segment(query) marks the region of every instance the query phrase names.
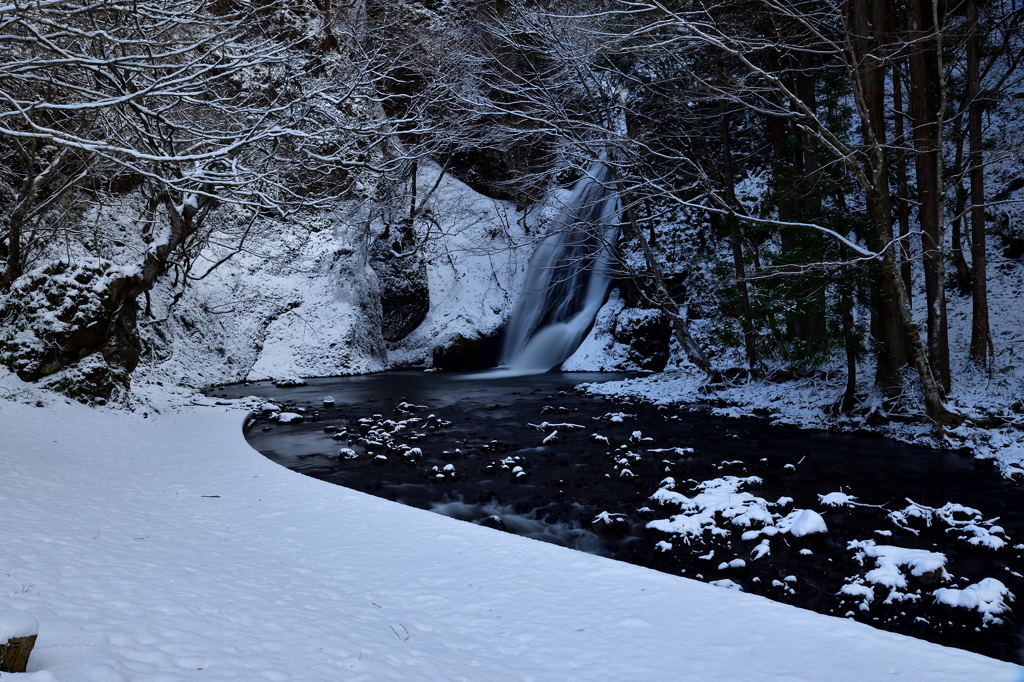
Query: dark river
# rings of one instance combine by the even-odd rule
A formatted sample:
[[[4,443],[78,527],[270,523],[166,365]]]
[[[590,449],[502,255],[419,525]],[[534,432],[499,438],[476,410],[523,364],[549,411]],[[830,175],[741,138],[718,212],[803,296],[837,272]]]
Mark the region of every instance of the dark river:
[[[911,446],[868,435],[830,433],[712,416],[698,406],[665,408],[586,397],[573,389],[579,383],[622,379],[627,375],[571,373],[510,377],[402,371],[355,377],[314,379],[304,386],[283,389],[264,382],[213,388],[210,395],[232,398],[256,395],[299,417],[285,424],[275,411],[258,415],[247,425],[246,438],[255,449],[286,467],[320,479],[468,521],[757,594],[824,613],[855,618],[879,627],[1017,662],[1021,646],[1019,620],[1024,611],[1024,510],[1021,483],[1003,479],[992,466],[957,453]],[[828,533],[747,538],[712,493],[736,478],[745,480],[727,499],[780,517],[792,510],[814,510],[827,525]],[[943,553],[947,576],[915,576],[911,567],[904,567],[907,585],[893,593],[865,577],[879,560],[853,544],[863,543]],[[964,588],[986,578],[996,579],[1018,597],[995,619],[984,622],[980,612],[949,606],[935,598],[937,588]],[[706,533],[682,537],[647,525],[680,512],[650,498],[668,479],[696,505],[708,503]],[[856,497],[857,506],[828,507],[818,497],[838,491]],[[842,592],[845,584],[869,582],[869,603]],[[770,544],[769,555],[756,549]]]

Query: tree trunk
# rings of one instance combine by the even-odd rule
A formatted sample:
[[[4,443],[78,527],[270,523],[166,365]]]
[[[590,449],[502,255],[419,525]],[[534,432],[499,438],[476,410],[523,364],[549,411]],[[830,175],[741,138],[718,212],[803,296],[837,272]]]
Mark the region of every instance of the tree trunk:
[[[897,218],[900,229],[900,269],[908,297],[912,300],[913,287],[911,254],[909,186],[907,164],[905,125],[905,110],[903,100],[902,70],[898,64],[893,64],[892,76],[895,143],[897,147],[895,155],[896,173],[896,193],[895,197]]]
[[[844,283],[840,283],[840,315],[847,369],[846,385],[839,409],[844,413],[851,413],[857,402],[856,390],[857,384],[857,342],[854,334],[853,299]]]
[[[919,206],[918,215],[922,236],[922,255],[925,274],[927,318],[928,356],[935,374],[945,390],[949,390],[951,379],[950,374],[946,304],[944,289],[944,240],[942,220],[942,173],[940,117],[943,82],[944,78],[939,66],[936,26],[932,4],[926,0],[909,0],[910,41],[911,105],[914,121],[914,137]]]
[[[6,266],[0,278],[0,291],[8,291],[15,280],[23,274],[22,238],[22,216],[16,208],[9,217],[8,232],[8,246]]]
[[[707,356],[692,337],[682,311],[671,296],[655,253],[645,238],[637,222],[627,195],[624,191],[620,191],[624,206],[623,212],[629,237],[636,240],[640,247],[644,257],[646,267],[654,283],[654,304],[669,318],[673,335],[691,362],[709,378],[715,378],[715,373]]]
[[[822,197],[818,182],[819,167],[818,152],[813,135],[801,134],[800,148],[803,180],[805,188],[802,194],[801,209],[803,221],[816,222],[820,221],[822,213]],[[813,343],[823,342],[827,335],[826,316],[827,306],[825,286],[822,282],[809,288],[808,299],[811,314],[806,317],[806,339]],[[807,73],[799,73],[797,84],[798,95],[810,111],[817,111],[816,79]],[[824,251],[824,237],[816,232],[806,233],[810,260],[820,261]],[[811,68],[810,58],[806,58],[804,67]]]
[[[743,333],[746,358],[749,369],[754,370],[758,363],[758,356],[756,342],[751,315],[751,308],[742,247],[742,236],[738,220],[733,216],[725,216],[729,229],[729,236],[736,279],[737,292],[740,303],[740,320]],[[727,202],[734,207],[738,204],[734,194],[731,140],[731,133],[727,113],[723,104],[720,119],[720,134],[722,149],[722,178],[724,193]]]
[[[871,187],[867,193],[868,212],[873,225],[867,239],[874,250],[881,250],[892,240],[891,195],[887,160],[885,155],[886,129],[884,116],[885,94],[885,73],[877,56],[880,50],[878,33],[882,32],[884,24],[879,24],[880,5],[884,8],[883,0],[855,0],[851,4],[851,21],[857,35],[854,40],[861,93],[866,111],[862,113],[861,129],[869,147],[869,160]],[[883,266],[876,263],[871,266],[874,283],[871,311],[871,328],[876,350],[876,383],[886,394],[895,395],[901,391],[899,372],[909,361],[900,297]]]
[[[33,634],[29,636],[11,638],[5,643],[0,643],[0,672],[19,673],[25,672],[31,652],[37,640],[37,635]]]
[[[955,189],[954,212],[954,218],[952,222],[951,245],[951,256],[956,273],[955,282],[959,293],[965,295],[972,290],[972,272],[965,259],[962,245],[963,239],[963,226],[968,194],[963,182],[963,154],[964,140],[962,134],[958,134],[953,173],[958,178]]]
[[[982,126],[983,107],[980,98],[980,46],[976,0],[968,0],[967,7],[968,37],[968,73],[967,77],[969,108],[968,134],[970,149],[969,159],[971,194],[971,253],[973,270],[972,291],[972,333],[969,357],[978,365],[987,366],[990,360],[992,348],[987,295],[987,261],[984,205],[985,201]]]

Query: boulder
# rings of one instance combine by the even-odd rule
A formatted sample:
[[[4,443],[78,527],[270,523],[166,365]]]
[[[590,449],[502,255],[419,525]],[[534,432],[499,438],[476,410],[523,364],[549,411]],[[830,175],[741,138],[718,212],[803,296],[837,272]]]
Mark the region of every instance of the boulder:
[[[627,355],[628,362],[644,370],[653,371],[662,371],[669,360],[671,330],[668,318],[660,311],[649,309],[625,308],[618,315],[612,333],[614,339],[628,348]]]
[[[37,381],[71,366],[87,357],[98,353],[108,367],[119,367],[126,376],[137,366],[141,349],[136,327],[137,310],[134,298],[125,296],[134,284],[133,276],[111,262],[96,258],[87,258],[73,262],[62,260],[53,261],[18,278],[6,296],[0,297],[0,320],[5,321],[0,336],[0,362],[26,381]],[[93,363],[88,366],[94,370],[99,363]]]
[[[119,403],[126,401],[130,382],[130,376],[127,370],[115,364],[109,364],[101,354],[97,353],[84,358],[74,365],[52,375],[45,380],[44,387],[67,396],[77,401],[90,405],[104,405],[111,402]]]
[[[378,278],[382,336],[387,343],[400,341],[417,328],[425,319],[430,307],[430,295],[426,259],[416,250],[419,238],[412,220],[406,219],[388,225],[381,237],[374,245],[371,251],[373,262],[372,267]]]

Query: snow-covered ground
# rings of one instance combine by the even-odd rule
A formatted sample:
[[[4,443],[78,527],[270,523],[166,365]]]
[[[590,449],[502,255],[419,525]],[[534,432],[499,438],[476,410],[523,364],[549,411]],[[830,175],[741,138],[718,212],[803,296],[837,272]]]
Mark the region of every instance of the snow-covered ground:
[[[208,405],[149,415],[73,405],[7,378],[2,376],[0,395],[16,394],[18,401],[0,399],[0,511],[0,625],[11,610],[31,613],[39,622],[39,640],[24,680],[400,680],[733,679],[784,680],[1012,680],[1019,674],[1015,666],[721,588],[526,539],[389,502],[296,474],[270,462],[248,447],[239,429],[245,413],[236,407]]]

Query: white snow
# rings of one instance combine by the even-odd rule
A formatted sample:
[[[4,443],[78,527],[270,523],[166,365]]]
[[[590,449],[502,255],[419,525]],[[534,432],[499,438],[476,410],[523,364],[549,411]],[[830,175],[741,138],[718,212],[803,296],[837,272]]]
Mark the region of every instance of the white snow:
[[[753,525],[768,526],[774,522],[766,500],[739,489],[743,487],[763,482],[759,477],[744,477],[728,476],[703,482],[697,485],[697,492],[692,498],[663,486],[651,496],[652,500],[661,504],[680,508],[681,512],[666,519],[657,519],[648,523],[646,527],[681,536],[687,543],[692,539],[699,539],[705,532],[720,536],[728,536],[731,531],[716,524],[719,518],[729,525],[739,528],[748,528]]]
[[[819,494],[818,497],[821,504],[827,507],[835,507],[852,506],[857,498],[842,492],[833,492],[823,495]]]
[[[770,555],[771,551],[770,540],[765,537],[758,545],[754,547],[751,553],[751,559],[756,560],[761,558],[766,555]]]
[[[844,585],[840,589],[838,593],[857,598],[860,598],[861,602],[859,608],[865,611],[870,609],[870,605],[874,599],[874,589],[861,583],[849,583]]]
[[[718,680],[1009,679],[1016,673],[1013,665],[787,606],[757,597],[518,537],[389,502],[287,471],[251,450],[241,438],[242,411],[206,406],[144,417],[65,404],[50,397],[46,410],[0,400],[1,511],[19,522],[0,525],[0,609],[27,609],[39,619],[42,634],[23,679],[43,682],[141,680],[448,680],[685,679]]]
[[[427,202],[427,209],[438,224],[437,237],[424,245],[429,293],[429,310],[423,322],[408,336],[389,350],[388,359],[392,365],[429,363],[434,348],[451,342],[458,336],[472,337],[493,332],[505,321],[520,287],[534,244],[533,237],[522,234],[526,218],[509,203],[488,198],[475,192],[450,174],[445,174]],[[419,187],[434,187],[441,169],[434,164],[422,163],[419,172]]]
[[[5,644],[12,639],[30,637],[39,633],[38,621],[31,613],[16,609],[0,608],[0,644]]]
[[[877,545],[874,540],[850,541],[849,548],[857,550],[855,557],[863,565],[865,557],[874,559],[876,567],[865,575],[865,579],[871,583],[896,589],[906,588],[908,583],[905,571],[918,578],[931,574],[937,574],[945,580],[950,577],[945,568],[947,559],[945,555],[938,552],[887,545]]]
[[[709,582],[710,585],[735,591],[742,592],[743,590],[741,585],[730,579],[720,579],[718,580],[714,580]]]
[[[934,591],[933,596],[937,602],[956,608],[975,610],[982,614],[983,623],[987,624],[1003,622],[997,616],[1010,610],[1006,602],[1013,600],[1013,595],[1002,582],[994,578],[986,578],[963,589],[947,588],[941,588]]]
[[[918,534],[911,524],[916,520],[929,527],[934,523],[940,523],[946,526],[948,531],[955,533],[958,539],[969,544],[999,551],[1009,545],[1003,528],[995,523],[996,519],[985,520],[980,510],[950,502],[938,508],[925,506],[908,499],[908,505],[903,509],[890,512],[887,516],[896,525],[903,529]]]
[[[826,534],[828,529],[824,519],[815,511],[807,509],[798,509],[793,511],[776,524],[780,530],[795,537],[802,537],[815,534]]]

